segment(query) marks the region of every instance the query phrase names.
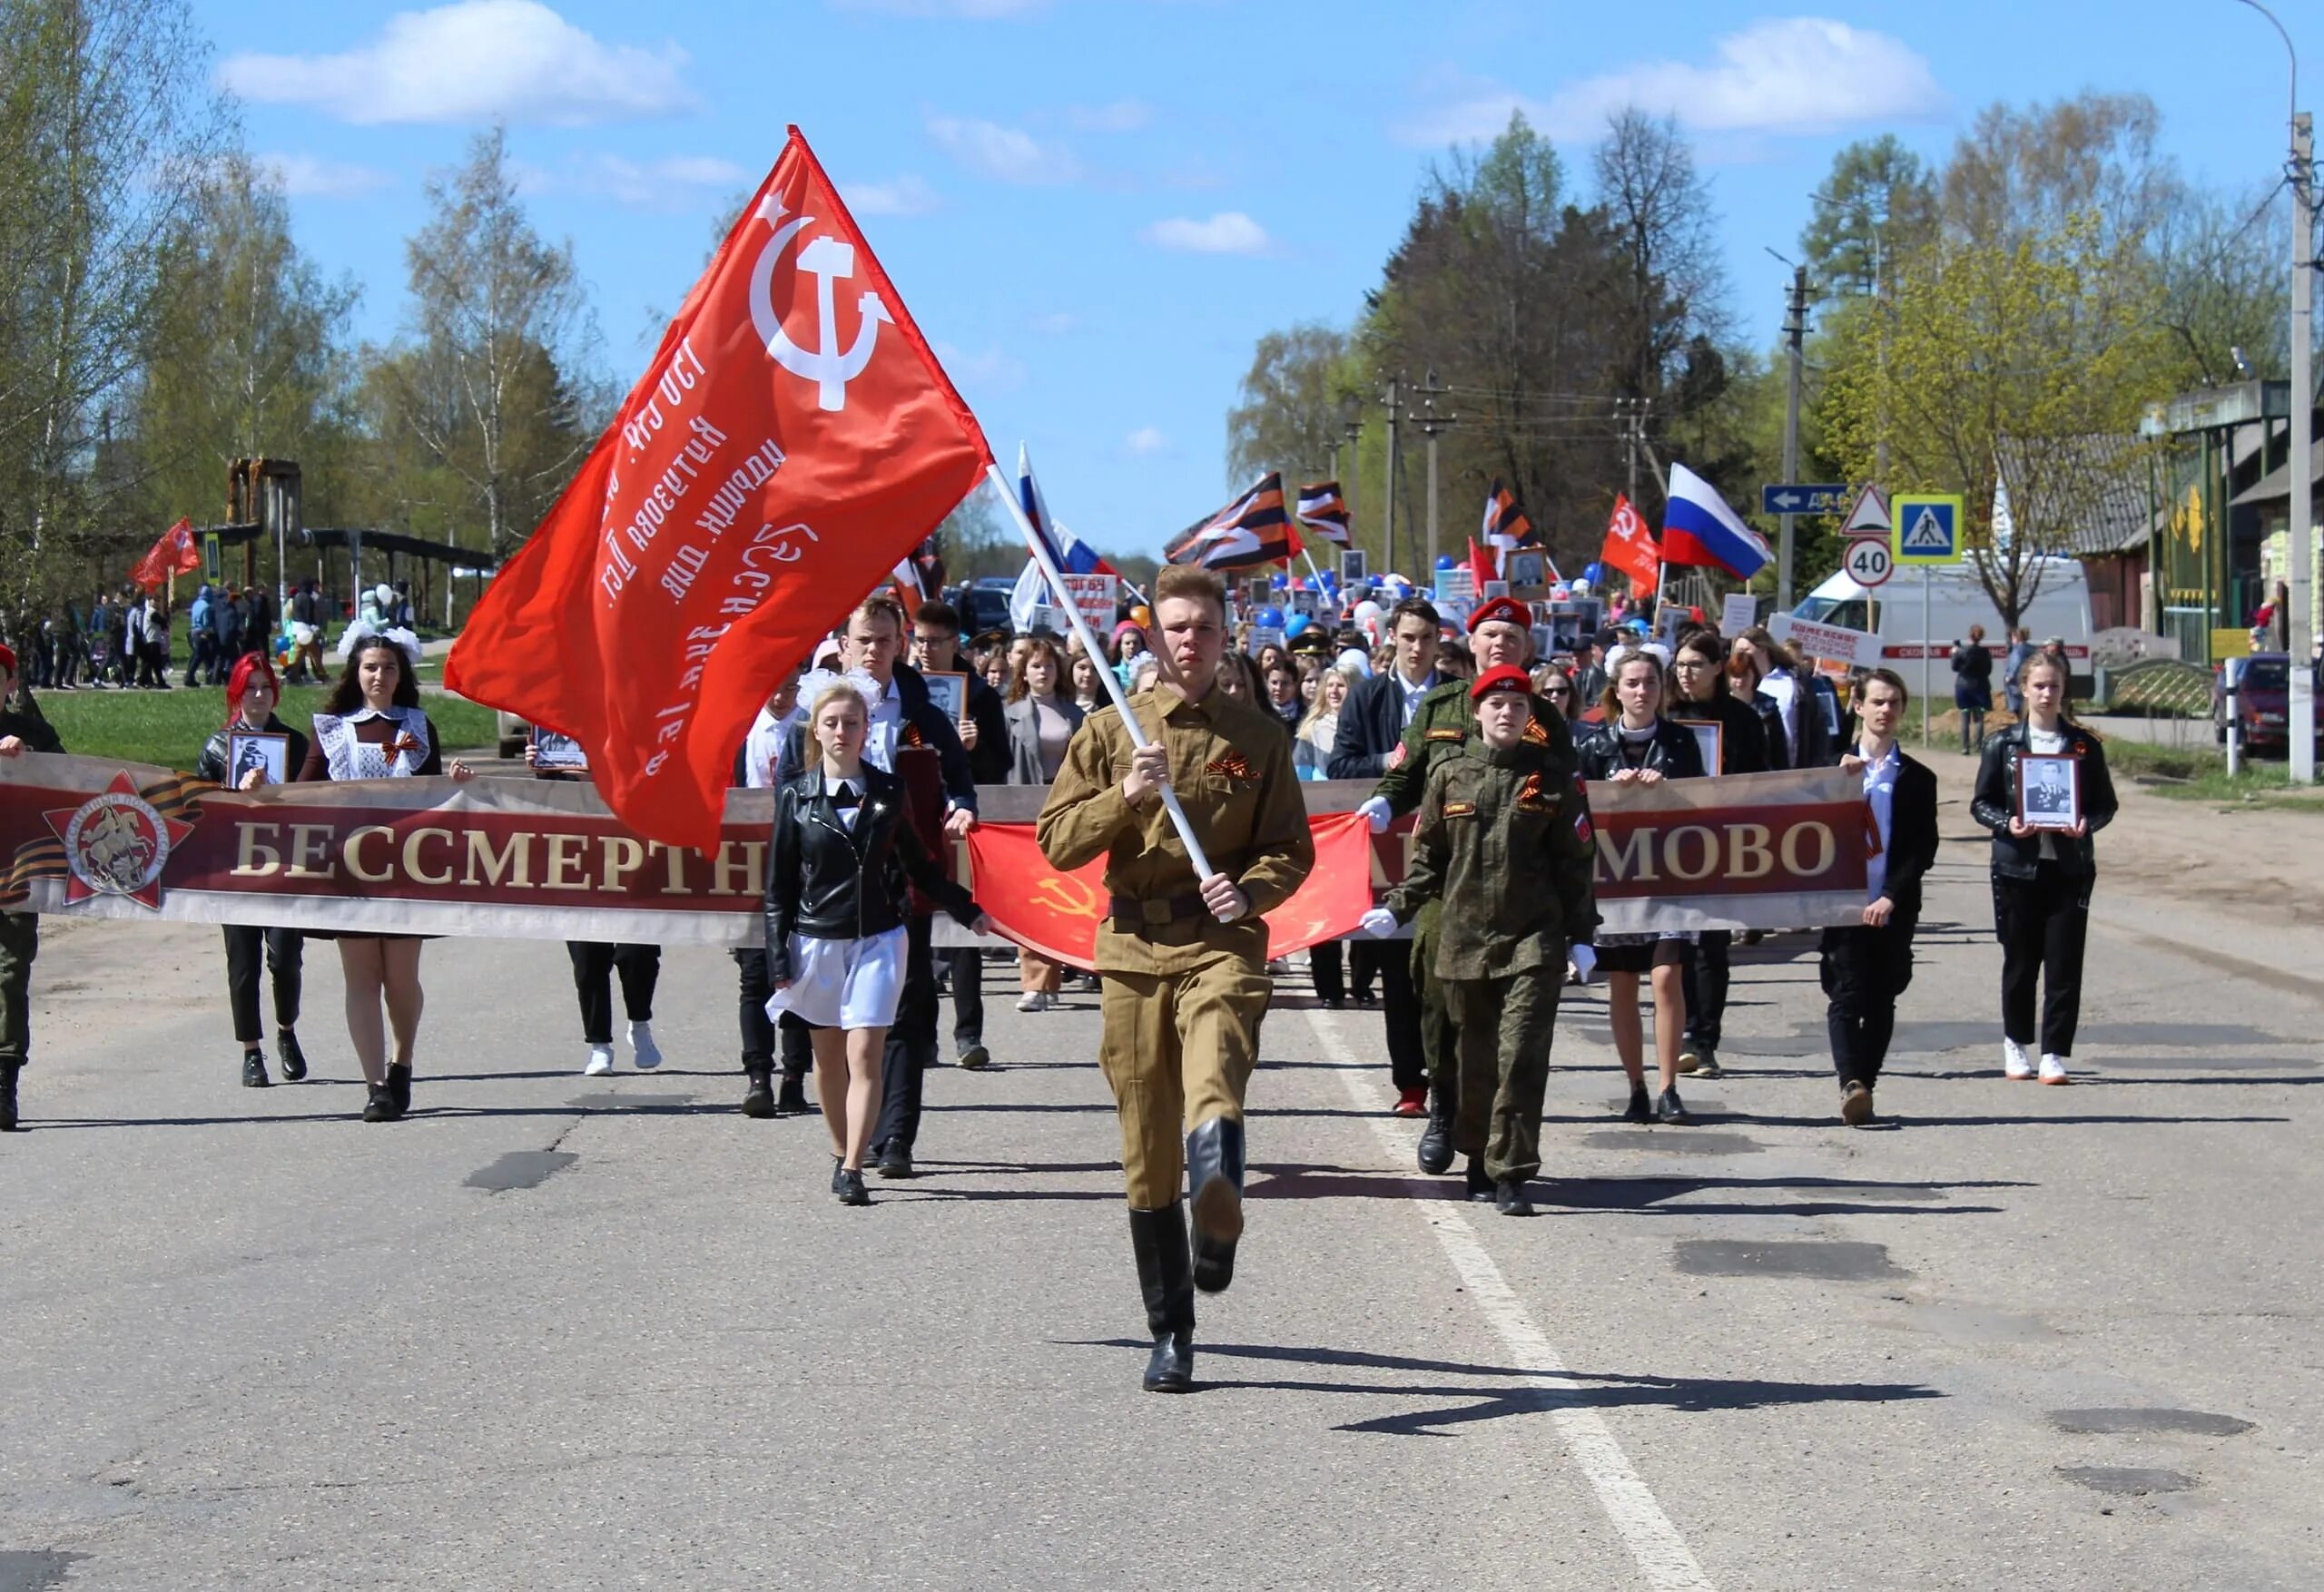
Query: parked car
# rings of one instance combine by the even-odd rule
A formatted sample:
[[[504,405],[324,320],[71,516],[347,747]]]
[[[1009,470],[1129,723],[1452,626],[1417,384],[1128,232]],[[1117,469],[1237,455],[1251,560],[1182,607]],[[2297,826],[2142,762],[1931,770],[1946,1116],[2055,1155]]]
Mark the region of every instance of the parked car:
[[[520,757],[530,732],[530,725],[519,716],[498,709],[496,712],[497,753],[503,759]]]
[[[2244,750],[2255,753],[2288,755],[2290,738],[2289,704],[2290,657],[2284,653],[2254,653],[2245,663],[2237,690],[2236,702],[2240,737]],[[2217,735],[2223,743],[2227,735],[2223,676],[2217,693]],[[2316,692],[2312,710],[2317,725],[2324,731],[2324,692]],[[2324,678],[2311,666],[2311,682]]]
[[[1010,630],[1009,601],[1015,581],[994,576],[956,587],[953,601],[961,616],[963,638],[971,638],[992,630]]]

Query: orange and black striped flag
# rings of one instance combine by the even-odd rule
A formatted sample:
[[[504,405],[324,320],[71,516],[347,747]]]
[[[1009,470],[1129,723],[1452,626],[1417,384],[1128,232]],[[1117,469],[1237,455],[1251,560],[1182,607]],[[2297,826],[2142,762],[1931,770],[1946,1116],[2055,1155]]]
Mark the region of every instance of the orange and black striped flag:
[[[1166,548],[1167,562],[1226,571],[1286,562],[1303,550],[1303,545],[1285,508],[1280,473],[1271,471],[1235,501],[1174,536]]]
[[[1297,502],[1297,519],[1326,540],[1343,548],[1352,547],[1351,516],[1337,481],[1327,481],[1301,486]]]
[[[1492,481],[1484,509],[1481,536],[1485,545],[1506,549],[1537,545],[1540,539],[1537,531],[1512,492],[1498,477]]]

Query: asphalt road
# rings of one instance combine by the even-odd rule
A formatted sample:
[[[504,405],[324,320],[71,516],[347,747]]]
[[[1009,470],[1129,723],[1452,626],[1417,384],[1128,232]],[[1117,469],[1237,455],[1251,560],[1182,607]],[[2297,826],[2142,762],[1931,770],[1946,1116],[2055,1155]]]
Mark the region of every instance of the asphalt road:
[[[989,969],[990,1072],[935,1074],[917,1182],[877,1185],[868,1211],[832,1204],[820,1124],[735,1115],[731,964],[714,952],[672,953],[662,988],[662,1070],[587,1080],[560,947],[439,941],[425,953],[429,1004],[413,1117],[361,1125],[330,948],[312,947],[306,1038],[317,1081],[261,1094],[238,1087],[214,932],[139,924],[53,927],[39,967],[29,1134],[0,1141],[0,1292],[10,1364],[0,1405],[0,1589],[927,1587],[2311,1588],[2324,1583],[2318,1124],[2320,933],[2101,889],[2077,1086],[2005,1085],[1998,1076],[1997,968],[1980,852],[1952,806],[1921,958],[1876,1131],[1837,1126],[1810,941],[1772,941],[1738,971],[1724,1080],[1691,1086],[1692,1129],[1626,1128],[1597,992],[1571,999],[1557,1042],[1540,1218],[1504,1220],[1412,1169],[1413,1125],[1391,1118],[1375,1012],[1322,1013],[1286,983],[1253,1089],[1251,1223],[1233,1292],[1203,1304],[1194,1397],[1141,1394],[1142,1334],[1090,997],[1026,1017]]]

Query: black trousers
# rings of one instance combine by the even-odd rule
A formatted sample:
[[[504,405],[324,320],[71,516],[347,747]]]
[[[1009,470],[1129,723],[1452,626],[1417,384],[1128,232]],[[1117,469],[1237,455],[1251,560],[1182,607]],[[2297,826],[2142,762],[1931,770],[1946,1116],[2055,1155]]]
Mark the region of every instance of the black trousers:
[[[1895,915],[1886,926],[1876,928],[1860,925],[1826,929],[1822,935],[1820,979],[1828,1000],[1827,1027],[1837,1076],[1843,1086],[1852,1081],[1875,1087],[1893,1037],[1896,1000],[1910,983],[1913,970],[1912,942],[1916,920]]]
[[[1730,958],[1732,931],[1702,931],[1684,963],[1682,978],[1686,1013],[1685,1040],[1690,1047],[1716,1051],[1722,1038],[1724,1011],[1728,1002],[1731,978]]]
[[[2038,979],[2045,986],[2039,1010],[2039,1051],[2070,1058],[2078,1025],[2081,985],[2088,924],[2088,907],[2093,877],[2067,874],[2056,861],[2043,860],[2032,880],[1993,879],[1997,937],[2003,948],[2002,997],[2004,1034],[2031,1050],[2036,1038],[2035,998]]]
[[[1339,940],[1324,940],[1310,948],[1308,954],[1311,973],[1317,997],[1334,1006],[1344,1003],[1346,997],[1343,948]]]
[[[746,1070],[755,1066],[774,1066],[779,1027],[782,1069],[788,1077],[802,1078],[812,1068],[811,1027],[786,1011],[777,1024],[767,1017],[764,1005],[771,992],[763,947],[744,947],[731,952],[739,967],[738,1011],[743,1065]]]
[[[1384,943],[1364,939],[1350,941],[1346,954],[1351,995],[1360,1002],[1369,1001],[1373,995],[1378,970],[1392,956],[1384,953]],[[1390,943],[1385,949],[1391,951],[1402,948]]]
[[[1412,972],[1410,944],[1403,941],[1385,941],[1381,944],[1386,953],[1377,965],[1387,1047],[1393,1086],[1401,1092],[1426,1087],[1430,1082],[1428,1061],[1423,1040],[1423,1001]],[[1445,1059],[1448,1065],[1454,1065],[1448,1045]]]
[[[295,1029],[301,1006],[303,934],[288,929],[231,925],[223,928],[231,1013],[236,1041],[247,1047],[260,1045],[265,1037],[261,1018],[259,990],[261,945],[265,967],[271,982],[275,1020],[278,1030]]]
[[[976,946],[955,948],[940,954],[949,959],[950,989],[954,1007],[953,1039],[956,1056],[982,1043],[983,1012],[982,968],[983,951]]]
[[[886,1037],[882,1070],[882,1106],[873,1138],[873,1149],[882,1153],[893,1145],[910,1152],[915,1145],[921,1122],[925,1070],[936,1063],[938,1004],[931,947],[931,919],[914,914],[907,919],[907,952],[903,980],[896,1017]]]
[[[650,1022],[662,949],[658,945],[611,944],[600,942],[567,942],[580,1010],[585,1043],[593,1046],[612,1044],[611,981],[616,971],[619,975],[626,1017],[631,1022]]]

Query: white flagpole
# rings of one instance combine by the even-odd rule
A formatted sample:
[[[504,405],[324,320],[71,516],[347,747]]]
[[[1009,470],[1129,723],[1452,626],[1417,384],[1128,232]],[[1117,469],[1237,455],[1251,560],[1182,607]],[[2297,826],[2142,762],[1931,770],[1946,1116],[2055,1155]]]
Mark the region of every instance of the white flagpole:
[[[1031,555],[1056,593],[1065,591],[1061,575],[1019,501],[1015,488],[996,463],[988,465],[989,474],[1023,534]],[[1186,848],[1199,880],[1209,878],[1214,870],[1175,792],[1166,782],[1160,792],[1170,820]],[[1112,669],[1101,665],[1096,673],[1129,732],[1135,746],[1142,750],[1153,742],[1128,703],[1127,694]],[[1072,627],[1093,661],[1102,660],[1104,654],[1076,603],[1061,604]]]

